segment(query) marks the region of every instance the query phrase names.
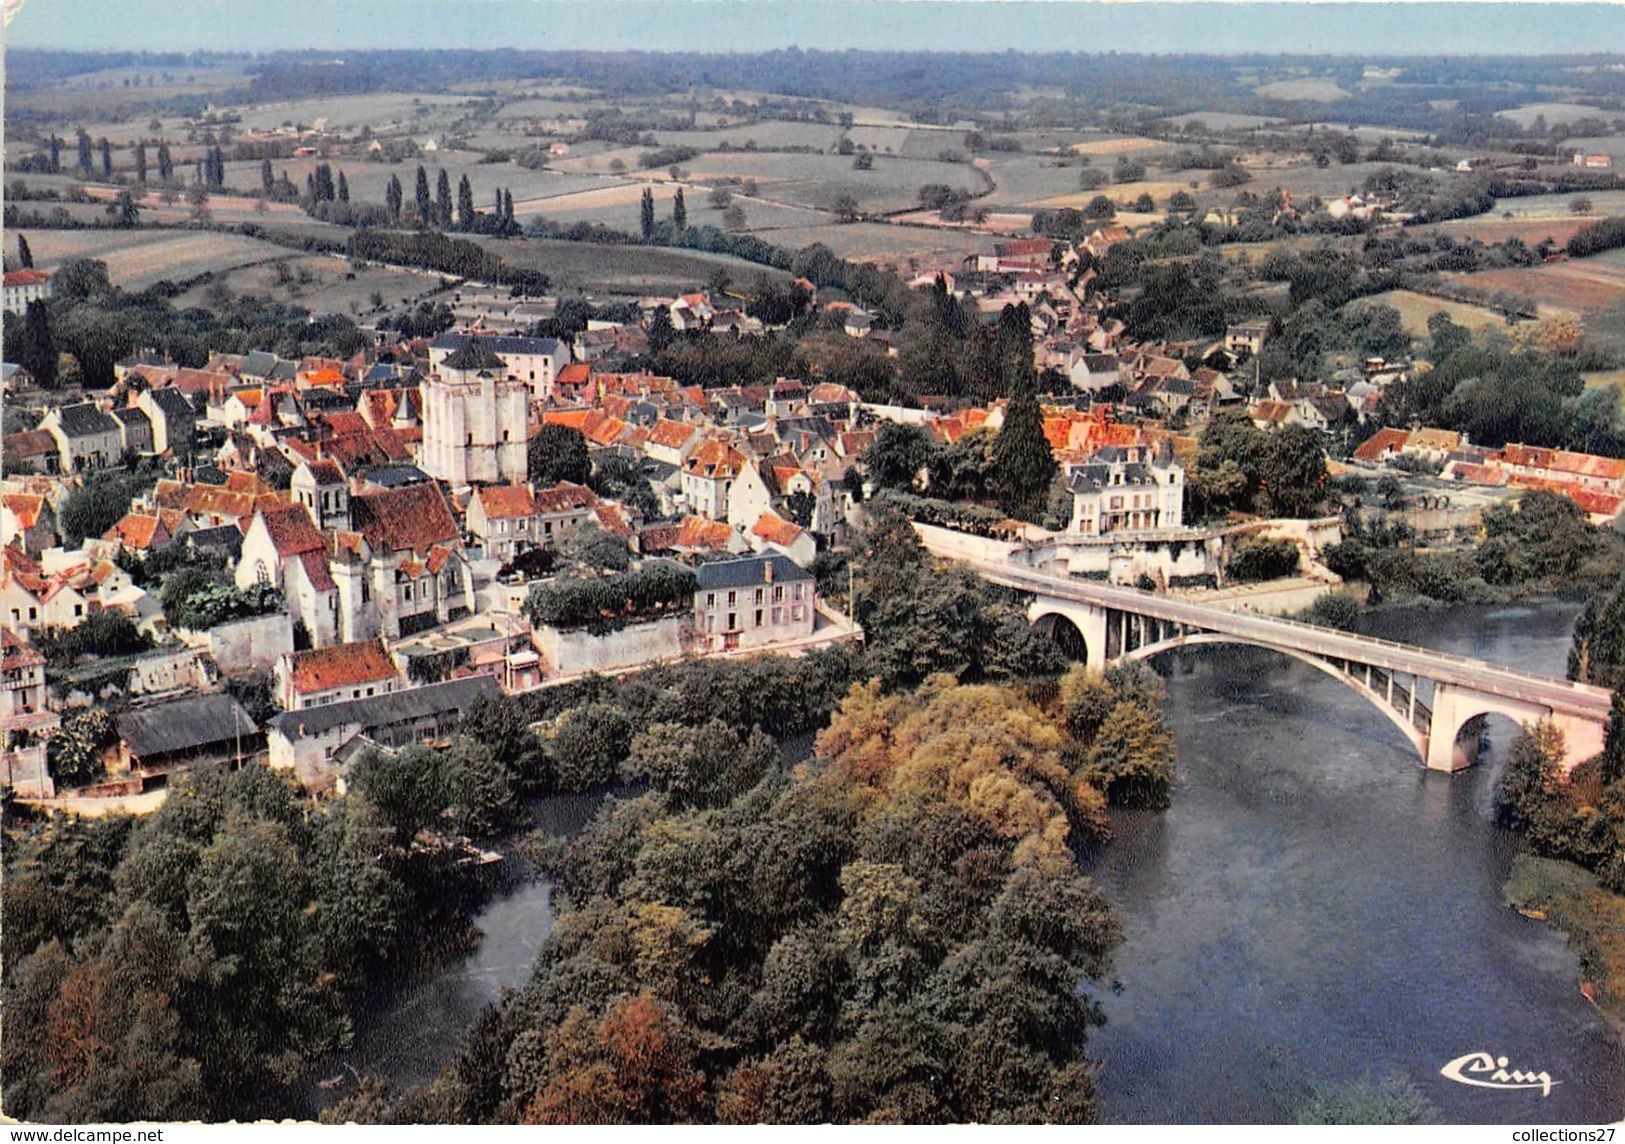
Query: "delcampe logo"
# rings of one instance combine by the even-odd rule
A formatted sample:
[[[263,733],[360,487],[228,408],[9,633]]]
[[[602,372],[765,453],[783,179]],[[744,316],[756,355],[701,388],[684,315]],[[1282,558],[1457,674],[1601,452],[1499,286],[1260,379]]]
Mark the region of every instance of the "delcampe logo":
[[[1440,1073],[1448,1079],[1466,1085],[1501,1090],[1519,1090],[1540,1089],[1543,1097],[1549,1096],[1553,1086],[1562,1082],[1552,1080],[1547,1071],[1535,1072],[1518,1069],[1507,1071],[1508,1057],[1497,1057],[1485,1051],[1476,1051],[1454,1059],[1441,1068]]]

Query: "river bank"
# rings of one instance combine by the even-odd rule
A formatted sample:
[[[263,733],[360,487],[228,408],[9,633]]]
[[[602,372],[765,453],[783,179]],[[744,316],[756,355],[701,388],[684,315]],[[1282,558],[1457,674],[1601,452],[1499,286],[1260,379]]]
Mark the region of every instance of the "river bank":
[[[1525,853],[1517,856],[1502,893],[1508,905],[1528,917],[1546,922],[1563,935],[1579,960],[1582,973],[1580,991],[1608,1021],[1621,1041],[1625,1043],[1625,897],[1604,889],[1594,874],[1572,863]]]

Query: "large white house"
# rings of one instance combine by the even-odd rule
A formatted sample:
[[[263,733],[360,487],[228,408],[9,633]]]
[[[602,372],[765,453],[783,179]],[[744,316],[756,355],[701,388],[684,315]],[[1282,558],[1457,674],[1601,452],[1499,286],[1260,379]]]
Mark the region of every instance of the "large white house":
[[[1066,482],[1074,502],[1070,530],[1090,537],[1117,533],[1177,528],[1183,526],[1184,470],[1170,458],[1133,460],[1118,455],[1119,450],[1102,450],[1093,461],[1073,468]]]
[[[552,385],[558,374],[570,361],[570,349],[559,339],[504,335],[498,336],[460,332],[441,333],[431,344],[429,353],[431,369],[438,372],[444,370],[447,360],[474,341],[503,362],[499,369],[501,375],[514,377],[525,383],[533,400],[544,401],[551,395]]]
[[[4,309],[8,312],[20,315],[25,313],[29,302],[48,300],[53,294],[52,276],[47,271],[31,268],[7,271],[4,275]]]

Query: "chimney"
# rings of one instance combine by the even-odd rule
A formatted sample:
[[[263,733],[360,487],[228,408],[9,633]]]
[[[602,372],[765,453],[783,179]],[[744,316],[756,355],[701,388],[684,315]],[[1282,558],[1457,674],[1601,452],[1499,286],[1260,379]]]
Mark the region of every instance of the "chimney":
[[[773,561],[770,559],[763,562],[764,572],[764,581],[771,584],[773,580]]]

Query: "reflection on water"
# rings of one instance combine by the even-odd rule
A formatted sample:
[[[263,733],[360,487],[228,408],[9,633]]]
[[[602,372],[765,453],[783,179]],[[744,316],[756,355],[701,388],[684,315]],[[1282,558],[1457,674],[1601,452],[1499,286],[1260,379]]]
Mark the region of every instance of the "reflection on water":
[[[1212,648],[1181,654],[1169,678],[1170,717],[1180,751],[1179,782],[1169,812],[1115,815],[1116,839],[1086,863],[1125,919],[1126,940],[1117,960],[1121,990],[1101,999],[1110,1023],[1093,1038],[1092,1053],[1103,1060],[1103,1105],[1107,1119],[1126,1122],[1289,1121],[1313,1085],[1398,1074],[1411,1078],[1447,1122],[1613,1121],[1625,1110],[1625,1055],[1576,988],[1578,965],[1558,934],[1502,906],[1499,894],[1513,853],[1512,840],[1488,821],[1494,779],[1515,727],[1492,720],[1488,764],[1453,777],[1427,772],[1392,725],[1344,687],[1303,665],[1253,649]],[[1561,674],[1575,608],[1548,606],[1374,616],[1372,634]],[[1481,1048],[1563,1081],[1549,1096],[1468,1088],[1438,1076],[1445,1062]]]
[[[376,1075],[400,1087],[432,1078],[454,1059],[470,1026],[484,1005],[498,1000],[505,989],[517,989],[526,982],[553,923],[552,880],[530,869],[520,857],[510,855],[504,871],[504,888],[491,895],[470,919],[476,930],[476,944],[467,954],[451,949],[435,968],[415,974],[363,1007],[356,1017],[354,1044],[335,1066],[321,1070],[330,1075]],[[608,795],[597,794],[548,796],[528,805],[535,826],[552,837],[574,834],[587,824]],[[636,794],[633,790],[611,793]]]

